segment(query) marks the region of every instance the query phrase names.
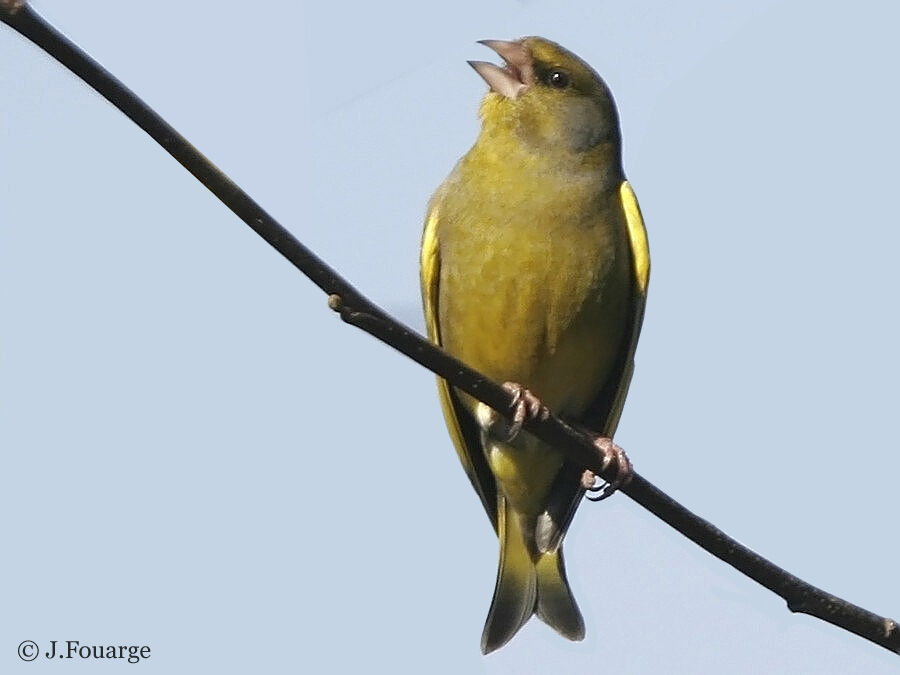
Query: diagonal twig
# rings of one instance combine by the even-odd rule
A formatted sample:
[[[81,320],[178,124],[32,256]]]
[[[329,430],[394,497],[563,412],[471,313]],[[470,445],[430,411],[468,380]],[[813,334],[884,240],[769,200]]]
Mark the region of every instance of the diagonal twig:
[[[22,0],[0,0],[0,19],[47,52],[113,104],[155,140],[249,226],[328,295],[328,304],[346,322],[362,329],[509,417],[513,401],[511,395],[487,378],[448,355],[371,302],[291,234],[137,96],[37,14]],[[877,615],[808,584],[745,547],[708,522],[695,515],[636,473],[629,484],[620,489],[630,498],[712,554],[783,598],[791,611],[809,614],[867,639],[900,655],[900,627],[895,621]],[[614,467],[604,469],[601,457],[590,438],[555,417],[526,421],[525,429],[561,450],[571,459],[607,479],[614,479]]]

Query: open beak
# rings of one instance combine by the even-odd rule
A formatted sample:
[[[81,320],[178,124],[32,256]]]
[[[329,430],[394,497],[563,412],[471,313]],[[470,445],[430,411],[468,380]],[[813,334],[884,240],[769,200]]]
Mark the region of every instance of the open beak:
[[[487,83],[491,90],[509,99],[515,99],[529,86],[534,82],[534,74],[532,56],[529,50],[520,43],[516,42],[497,40],[483,40],[478,42],[490,48],[504,60],[505,64],[502,68],[492,63],[480,61],[467,61]]]

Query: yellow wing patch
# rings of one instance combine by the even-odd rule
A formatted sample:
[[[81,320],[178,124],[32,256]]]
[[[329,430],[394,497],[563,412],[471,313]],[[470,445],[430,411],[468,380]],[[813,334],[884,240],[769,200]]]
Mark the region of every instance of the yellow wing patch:
[[[421,251],[420,264],[422,290],[425,312],[425,319],[428,336],[435,344],[440,344],[440,339],[437,314],[438,300],[437,296],[439,286],[438,279],[440,271],[439,251],[437,234],[438,210],[435,205],[430,211],[427,217],[423,235]]]
[[[637,293],[634,299],[634,317],[630,342],[624,355],[623,370],[612,403],[608,417],[604,422],[603,433],[612,436],[616,430],[624,405],[634,370],[634,356],[643,319],[650,269],[649,245],[646,230],[636,197],[628,181],[622,181],[619,192],[625,217],[631,248]]]
[[[620,196],[625,214],[632,252],[634,267],[638,286],[641,292],[646,295],[649,278],[650,266],[649,245],[645,226],[636,197],[628,181],[623,181],[620,187]]]

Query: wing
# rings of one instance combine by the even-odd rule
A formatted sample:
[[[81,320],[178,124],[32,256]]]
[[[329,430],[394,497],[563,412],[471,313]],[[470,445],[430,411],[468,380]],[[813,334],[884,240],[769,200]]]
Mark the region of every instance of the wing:
[[[643,320],[650,269],[649,247],[645,226],[635,194],[627,180],[620,185],[619,194],[627,227],[632,257],[633,287],[631,314],[631,330],[627,332],[622,345],[622,355],[618,372],[612,376],[579,422],[593,432],[612,437],[617,427],[628,391],[634,370],[634,356]],[[547,511],[550,520],[556,527],[548,527],[544,548],[551,551],[559,542],[567,529],[584,493],[581,483],[583,468],[566,461],[554,484]]]
[[[497,488],[495,480],[487,464],[481,445],[481,434],[476,422],[461,402],[451,386],[442,378],[437,379],[439,396],[447,427],[462,465],[480,499],[496,532],[497,529]],[[421,283],[426,326],[429,339],[438,346],[442,346],[439,319],[440,252],[438,227],[439,217],[439,194],[432,200],[426,220],[421,249]]]
[[[583,421],[587,427],[606,436],[612,437],[618,425],[634,370],[634,356],[643,320],[649,280],[650,266],[649,248],[646,230],[636,197],[627,179],[620,184],[619,194],[626,221],[632,257],[632,269],[634,281],[631,312],[631,330],[627,333],[623,346],[620,371],[616,377],[611,378],[608,384],[590,407]]]

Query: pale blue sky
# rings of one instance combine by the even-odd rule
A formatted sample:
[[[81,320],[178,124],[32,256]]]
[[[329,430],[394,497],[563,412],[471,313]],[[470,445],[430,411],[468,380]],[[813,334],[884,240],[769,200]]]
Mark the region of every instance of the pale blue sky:
[[[623,497],[581,508],[567,539],[567,563],[589,632],[584,644],[570,644],[534,620],[504,650],[484,659],[477,646],[494,583],[497,544],[449,445],[429,373],[335,318],[322,295],[131,123],[42,53],[3,26],[0,43],[0,517],[5,548],[0,654],[2,672],[97,672],[96,663],[21,663],[14,652],[20,641],[149,644],[153,654],[141,672],[740,673],[894,673],[898,657],[819,621],[788,614],[781,600],[721,563]],[[900,145],[895,2],[665,2],[331,3],[195,1],[172,4],[45,0],[33,5],[153,106],[293,232],[378,302],[418,326],[417,251],[425,202],[477,133],[476,109],[485,86],[464,61],[493,57],[474,41],[541,33],[588,60],[607,79],[621,110],[626,171],[642,204],[653,257],[650,296],[634,381],[617,438],[645,477],[735,537],[804,579],[881,614],[900,618],[896,505],[900,456],[895,428],[899,376],[896,255],[900,241],[895,203]]]

